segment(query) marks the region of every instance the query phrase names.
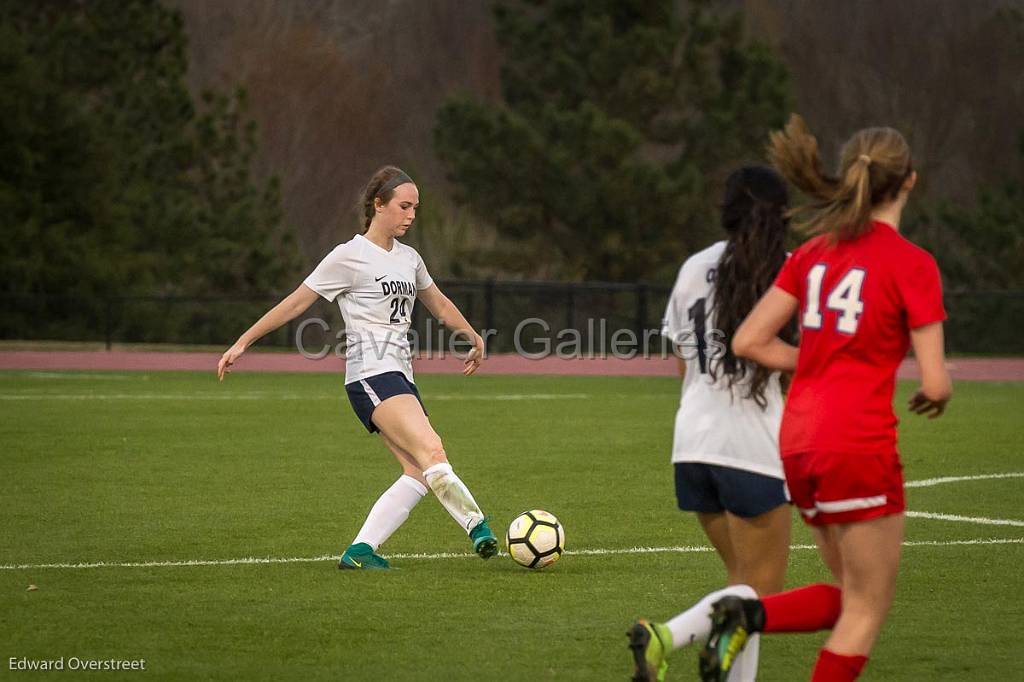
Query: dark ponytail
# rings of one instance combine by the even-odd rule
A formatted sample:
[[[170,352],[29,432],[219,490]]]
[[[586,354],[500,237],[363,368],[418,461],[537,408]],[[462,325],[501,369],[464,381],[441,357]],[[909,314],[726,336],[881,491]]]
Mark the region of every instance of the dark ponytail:
[[[725,353],[711,363],[709,370],[713,379],[717,379],[719,371],[726,375],[730,389],[751,373],[745,397],[752,399],[763,409],[767,406],[764,390],[773,372],[755,363],[738,359],[732,352],[731,340],[740,324],[771,285],[786,259],[785,241],[788,221],[785,215],[788,204],[788,196],[784,180],[770,168],[749,165],[733,172],[727,180],[721,211],[722,226],[728,235],[727,245],[715,271],[715,287],[712,306],[716,328],[724,334]],[[785,335],[793,337],[790,328]]]

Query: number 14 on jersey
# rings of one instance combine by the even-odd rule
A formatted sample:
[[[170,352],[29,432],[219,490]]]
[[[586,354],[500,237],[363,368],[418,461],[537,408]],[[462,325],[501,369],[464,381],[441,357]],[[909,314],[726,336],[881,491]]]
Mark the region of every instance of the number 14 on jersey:
[[[851,268],[832,289],[826,298],[826,308],[840,313],[836,322],[837,331],[849,335],[855,334],[864,308],[861,292],[866,273],[863,268]],[[817,263],[809,271],[807,277],[807,299],[806,306],[802,319],[802,327],[809,329],[822,329],[823,319],[820,307],[821,289],[828,265]]]

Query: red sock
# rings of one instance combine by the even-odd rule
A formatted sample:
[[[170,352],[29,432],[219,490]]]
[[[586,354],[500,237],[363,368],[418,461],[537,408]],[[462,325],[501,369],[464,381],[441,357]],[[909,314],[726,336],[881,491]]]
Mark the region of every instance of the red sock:
[[[765,620],[763,632],[810,632],[832,628],[840,615],[841,607],[841,591],[837,586],[825,584],[814,584],[761,598],[765,613]]]
[[[867,662],[867,657],[858,655],[850,656],[837,654],[823,647],[820,651],[810,682],[854,682]]]

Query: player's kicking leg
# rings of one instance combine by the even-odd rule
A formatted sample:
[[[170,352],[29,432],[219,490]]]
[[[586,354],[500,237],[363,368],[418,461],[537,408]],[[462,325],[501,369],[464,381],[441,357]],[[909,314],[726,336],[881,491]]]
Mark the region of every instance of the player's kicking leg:
[[[473,543],[473,547],[474,551],[485,560],[495,556],[498,552],[498,544],[496,536],[488,524],[488,519],[485,517],[470,530],[470,538]]]
[[[387,438],[399,448],[410,454],[421,468],[426,483],[449,514],[467,533],[472,541],[475,552],[486,560],[497,554],[497,539],[475,499],[449,463],[440,438],[434,430],[415,397],[411,395],[398,395],[384,401],[376,407],[373,416],[374,423]]]

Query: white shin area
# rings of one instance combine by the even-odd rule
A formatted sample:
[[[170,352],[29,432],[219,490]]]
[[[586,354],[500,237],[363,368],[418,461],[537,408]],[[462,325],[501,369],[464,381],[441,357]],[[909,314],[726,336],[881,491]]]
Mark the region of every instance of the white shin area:
[[[362,527],[357,534],[352,544],[365,543],[371,546],[375,552],[405,521],[414,507],[427,494],[427,488],[414,478],[404,474],[382,494],[371,509]]]
[[[724,596],[738,596],[744,598],[757,598],[756,592],[749,585],[733,585],[706,595],[693,606],[669,620],[666,624],[672,632],[673,641],[671,648],[675,649],[695,643],[701,645],[705,643],[710,635],[712,605]]]
[[[441,463],[432,466],[424,470],[423,474],[429,486],[439,501],[452,517],[467,533],[481,521],[484,516],[469,490],[453,470],[449,463]]]

